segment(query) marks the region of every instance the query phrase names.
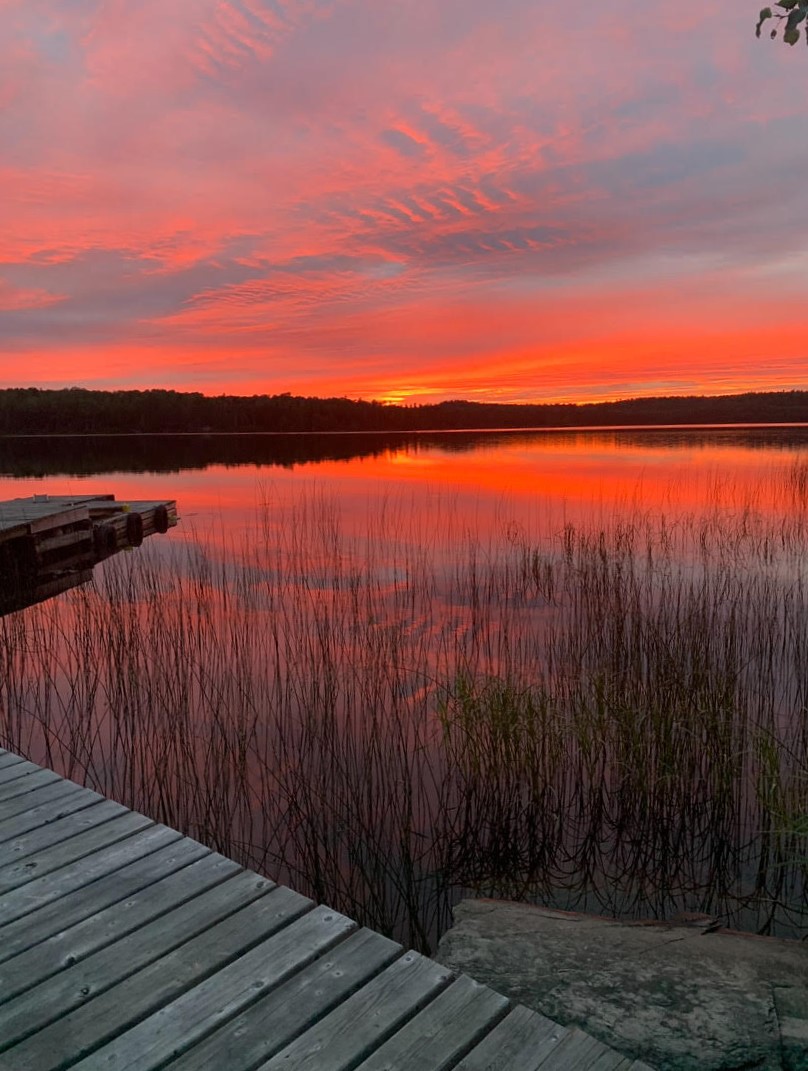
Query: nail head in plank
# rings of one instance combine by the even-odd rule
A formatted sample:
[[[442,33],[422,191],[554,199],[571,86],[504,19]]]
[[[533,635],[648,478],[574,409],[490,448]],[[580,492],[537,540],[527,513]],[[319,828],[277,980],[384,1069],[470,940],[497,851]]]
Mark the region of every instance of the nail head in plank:
[[[222,1026],[171,1064],[171,1071],[242,1071],[266,1060],[356,991],[404,952],[400,945],[364,927],[348,937],[324,957],[320,958],[279,987],[261,996],[258,1002]]]

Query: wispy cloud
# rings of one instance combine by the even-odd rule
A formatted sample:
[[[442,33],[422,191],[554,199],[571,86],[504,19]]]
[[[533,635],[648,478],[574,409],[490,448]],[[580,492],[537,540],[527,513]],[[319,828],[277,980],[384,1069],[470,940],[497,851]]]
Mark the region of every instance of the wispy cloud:
[[[212,389],[282,389],[388,396],[580,397],[653,392],[664,382],[687,391],[806,384],[808,349],[800,298],[808,249],[808,205],[804,192],[808,123],[803,113],[804,56],[756,40],[747,15],[710,0],[674,8],[655,0],[640,9],[624,0],[593,10],[582,26],[563,9],[526,0],[418,0],[395,6],[360,0],[110,0],[6,0],[0,7],[0,368],[5,382],[143,383]]]

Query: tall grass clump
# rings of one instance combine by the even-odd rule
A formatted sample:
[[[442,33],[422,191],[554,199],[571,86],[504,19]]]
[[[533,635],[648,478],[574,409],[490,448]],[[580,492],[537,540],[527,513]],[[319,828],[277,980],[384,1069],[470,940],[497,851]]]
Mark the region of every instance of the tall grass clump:
[[[808,513],[784,477],[778,511],[722,499],[699,513],[621,512],[599,524],[569,524],[531,536],[509,523],[483,538],[439,495],[428,515],[410,512],[404,499],[383,498],[362,519],[312,491],[291,503],[264,500],[251,541],[235,549],[201,537],[151,547],[107,561],[90,586],[0,620],[0,741],[408,943],[428,950],[447,923],[451,906],[465,889],[635,917],[664,916],[682,908],[712,911],[728,923],[762,932],[800,933],[806,918],[806,861],[801,828],[808,810]]]

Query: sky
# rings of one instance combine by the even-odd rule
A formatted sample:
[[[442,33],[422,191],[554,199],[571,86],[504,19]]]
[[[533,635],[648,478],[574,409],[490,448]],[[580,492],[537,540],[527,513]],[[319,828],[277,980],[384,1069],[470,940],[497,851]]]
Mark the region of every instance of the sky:
[[[583,401],[636,396],[808,388],[808,170],[808,50],[754,37],[757,5],[708,1],[616,0],[585,6],[514,0],[0,0],[0,385],[110,389],[162,387],[216,394],[290,393],[421,403],[457,398],[485,401]]]

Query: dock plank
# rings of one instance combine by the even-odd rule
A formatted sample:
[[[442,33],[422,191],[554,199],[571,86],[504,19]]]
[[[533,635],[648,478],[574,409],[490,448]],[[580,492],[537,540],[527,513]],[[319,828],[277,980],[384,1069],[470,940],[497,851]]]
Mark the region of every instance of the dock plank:
[[[147,817],[124,809],[124,813],[111,818],[100,826],[75,835],[45,850],[32,855],[19,862],[0,866],[0,893],[5,893],[46,874],[91,854],[106,846],[123,839],[153,823]]]
[[[56,525],[64,526],[89,522],[89,513],[84,505],[66,502],[57,505],[54,501],[42,502],[21,499],[10,502],[0,503],[0,533],[4,538],[29,533],[33,534],[48,530]]]
[[[576,1028],[571,1028],[552,1054],[546,1058],[541,1067],[547,1071],[624,1071],[630,1064],[630,1060],[593,1037]]]
[[[0,804],[27,794],[44,785],[61,780],[58,775],[52,771],[36,767],[32,772],[28,772],[23,776],[15,779],[4,785],[0,785]],[[3,814],[2,807],[0,809],[0,818]]]
[[[559,1024],[523,1006],[517,1006],[456,1066],[456,1071],[537,1071],[557,1050],[569,1031]],[[551,1064],[547,1064],[547,1071],[550,1071]]]
[[[89,885],[102,875],[112,872],[149,854],[165,844],[179,839],[181,835],[167,827],[147,824],[140,831],[104,851],[85,858],[53,873],[44,875],[0,896],[0,916],[6,924],[70,893]]]
[[[284,984],[260,997],[258,1002],[241,1012],[169,1065],[172,1071],[242,1071],[253,1068],[279,1051],[405,952],[400,945],[363,927]]]
[[[69,885],[63,893],[51,899],[43,899],[42,894],[31,898],[32,884],[0,900],[0,919],[14,913],[15,901],[28,894],[22,908],[33,904],[28,911],[23,910],[10,921],[0,924],[0,963],[56,935],[68,932],[70,927],[101,913],[104,909],[138,893],[199,858],[211,854],[207,848],[163,826],[154,826],[128,840],[127,864],[96,876],[75,888]],[[42,879],[41,884],[47,885],[53,881],[52,876]]]
[[[422,1071],[425,1065],[436,1071],[447,1071],[502,1019],[510,1007],[510,1000],[462,974],[359,1066],[356,1071]]]
[[[229,880],[234,884],[253,888],[258,898],[248,905],[207,928],[194,938],[93,998],[80,987],[74,994],[66,993],[67,1000],[80,998],[83,1003],[12,1047],[0,1057],[0,1068],[16,1071],[59,1071],[63,1063],[65,1050],[71,1051],[73,1061],[90,1055],[93,1051],[228,963],[314,906],[312,902],[282,887],[266,889],[270,882],[263,882],[259,889],[257,876],[246,871]],[[0,1038],[6,1038],[0,1006]]]
[[[353,921],[325,907],[318,906],[207,979],[177,998],[76,1065],[76,1071],[156,1071],[171,1057],[184,1052],[213,1029],[258,1000],[262,992],[278,985],[347,936],[357,926]]]
[[[9,764],[0,768],[0,785],[4,785],[25,775],[40,770],[41,768],[29,762],[23,760],[15,764]]]
[[[0,844],[0,863],[6,864],[7,860],[21,861],[44,851],[69,839],[105,823],[116,817],[130,813],[127,808],[110,800],[100,800],[74,813],[57,818],[45,825],[26,832]],[[0,877],[5,867],[0,866]]]
[[[88,791],[69,781],[59,778],[55,780],[51,779],[29,793],[10,799],[0,803],[0,821],[4,822],[12,818],[34,812],[38,808],[53,801],[78,792]]]
[[[163,875],[137,892],[102,909],[92,897],[94,886],[88,890],[91,900],[89,916],[76,924],[62,929],[38,942],[34,948],[26,948],[0,965],[0,1003],[6,1001],[130,934],[146,924],[179,907],[192,898],[219,884],[240,870],[237,864],[192,842],[181,842],[188,864],[180,869]],[[200,858],[193,858],[187,847],[195,847],[198,854],[208,852]]]
[[[21,756],[19,756],[14,753],[0,749],[0,769],[4,768],[10,765],[17,764],[24,761]]]
[[[232,912],[272,890],[273,886],[268,881],[258,888],[254,875],[242,871],[231,879],[234,888],[226,881],[209,889],[203,889],[185,905],[163,914],[109,946],[62,970],[52,977],[0,1005],[0,1049],[5,1048],[71,1010],[79,1007],[156,962],[195,937],[210,931]]]
[[[102,801],[103,797],[74,786],[74,791],[61,794],[51,801],[47,801],[26,811],[0,821],[0,860],[3,854],[3,843],[50,824]]]
[[[405,1022],[419,1011],[452,981],[451,971],[414,952],[409,952],[397,960],[344,1002],[261,1066],[262,1071],[349,1071],[394,1033]]]
[[[88,504],[96,502],[102,506],[101,499],[107,503],[114,502],[114,495],[82,495],[70,496],[39,495],[31,497],[13,499],[0,502],[0,538],[8,538],[57,526],[79,523],[84,520],[89,520]]]

